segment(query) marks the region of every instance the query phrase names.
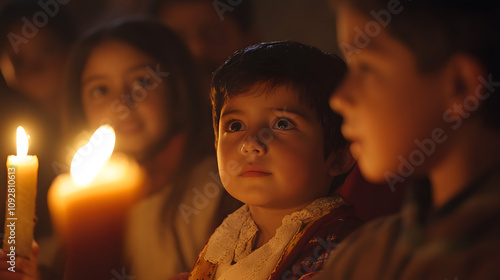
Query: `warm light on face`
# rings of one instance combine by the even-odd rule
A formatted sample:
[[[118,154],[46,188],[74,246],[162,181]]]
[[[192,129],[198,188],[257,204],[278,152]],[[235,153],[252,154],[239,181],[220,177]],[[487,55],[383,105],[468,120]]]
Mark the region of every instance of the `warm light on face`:
[[[85,185],[93,180],[110,157],[113,151],[116,139],[114,129],[108,125],[104,125],[99,128],[92,136],[88,143],[79,149],[73,158],[71,165],[71,174],[75,182],[80,185]]]
[[[17,129],[17,156],[19,156],[23,157],[27,155],[28,151],[28,138],[29,138],[24,129],[20,126]]]

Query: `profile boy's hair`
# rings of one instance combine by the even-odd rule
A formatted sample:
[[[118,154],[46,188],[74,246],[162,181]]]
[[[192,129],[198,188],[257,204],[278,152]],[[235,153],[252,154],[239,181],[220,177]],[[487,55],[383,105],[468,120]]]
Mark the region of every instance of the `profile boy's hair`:
[[[419,70],[423,73],[429,73],[441,69],[453,54],[462,53],[471,55],[483,65],[488,75],[492,75],[494,81],[500,80],[500,27],[500,2],[489,0],[420,0],[416,1],[378,0],[339,0],[335,4],[347,4],[364,14],[367,18],[372,19],[385,27],[389,34],[401,42],[412,51],[415,56]],[[483,102],[482,112],[487,123],[500,129],[500,93],[495,93]],[[395,5],[389,9],[388,1]],[[389,10],[396,11],[398,14],[390,14]],[[364,30],[364,26],[359,27]],[[484,77],[487,81],[489,77]]]
[[[257,44],[238,51],[216,70],[212,78],[211,92],[213,125],[217,144],[220,115],[222,108],[227,100],[242,93],[246,92],[254,85],[261,84],[270,92],[276,87],[284,85],[289,86],[297,92],[299,100],[314,110],[322,127],[324,154],[325,161],[331,153],[346,147],[347,143],[341,132],[342,117],[329,108],[329,96],[342,80],[346,72],[346,65],[338,56],[324,52],[314,47],[291,41],[281,41]],[[337,176],[341,181],[334,182],[338,187],[346,177]],[[332,185],[332,189],[337,188]]]

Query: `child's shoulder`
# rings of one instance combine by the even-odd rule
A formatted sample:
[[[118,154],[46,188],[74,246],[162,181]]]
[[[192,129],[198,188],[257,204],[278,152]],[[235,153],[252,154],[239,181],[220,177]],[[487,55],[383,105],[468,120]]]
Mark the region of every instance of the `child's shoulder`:
[[[322,215],[318,216],[315,220],[307,224],[303,230],[305,235],[311,235],[308,239],[312,239],[316,236],[323,236],[325,237],[330,236],[340,240],[353,231],[363,223],[363,221],[357,217],[353,206],[340,195],[335,195],[323,198],[318,202],[324,205],[326,204],[330,206],[328,211],[327,211]]]
[[[322,198],[314,202],[306,208],[310,211],[319,211],[316,209],[328,209],[322,213],[307,223],[301,230],[289,243],[284,252],[283,257],[270,279],[275,279],[284,275],[297,279],[307,275],[310,277],[321,270],[326,260],[341,241],[352,232],[358,228],[362,223],[360,219],[356,217],[353,206],[338,194],[333,196]]]

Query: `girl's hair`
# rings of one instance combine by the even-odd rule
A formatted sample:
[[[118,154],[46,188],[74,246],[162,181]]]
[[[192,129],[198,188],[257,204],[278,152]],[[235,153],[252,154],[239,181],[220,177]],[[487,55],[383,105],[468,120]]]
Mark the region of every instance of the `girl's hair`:
[[[177,132],[182,132],[186,134],[185,151],[174,176],[170,182],[174,187],[164,202],[160,223],[163,223],[165,229],[171,229],[175,237],[174,219],[178,210],[177,206],[186,191],[183,187],[188,179],[190,167],[208,154],[203,143],[207,138],[204,132],[209,132],[209,113],[208,106],[204,106],[203,98],[200,90],[190,54],[185,46],[175,33],[160,23],[151,19],[141,18],[129,18],[120,20],[111,24],[99,27],[82,38],[76,45],[71,56],[68,73],[69,106],[71,114],[71,125],[79,124],[79,128],[84,126],[84,117],[81,99],[81,76],[89,56],[97,46],[111,40],[121,41],[154,58],[161,67],[162,72],[166,71],[170,74],[164,80],[167,84],[171,107],[170,118],[175,121],[168,135],[172,136]],[[162,147],[166,146],[171,139],[165,139]]]

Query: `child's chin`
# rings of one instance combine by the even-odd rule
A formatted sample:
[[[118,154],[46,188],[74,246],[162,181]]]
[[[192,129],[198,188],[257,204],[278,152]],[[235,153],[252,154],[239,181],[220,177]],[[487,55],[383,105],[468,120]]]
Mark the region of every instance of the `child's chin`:
[[[361,173],[366,180],[372,183],[385,183],[387,179],[386,177],[391,175],[389,174],[394,174],[399,177],[397,170],[393,171],[391,171],[387,169],[380,168],[380,164],[371,163],[367,163],[363,158],[359,158],[361,159],[358,159],[358,165],[361,172]]]
[[[146,157],[146,153],[141,149],[138,149],[137,146],[131,147],[130,147],[127,145],[122,145],[120,146],[116,146],[114,151],[118,153],[122,153],[127,155],[133,158],[138,161],[142,161]]]
[[[235,198],[246,204],[252,207],[258,207],[273,208],[276,206],[274,201],[264,198],[260,198],[253,196],[255,197],[241,197],[241,199]]]

